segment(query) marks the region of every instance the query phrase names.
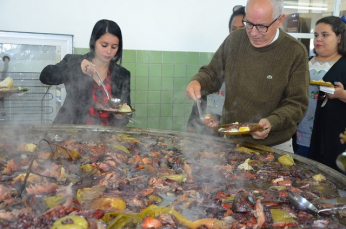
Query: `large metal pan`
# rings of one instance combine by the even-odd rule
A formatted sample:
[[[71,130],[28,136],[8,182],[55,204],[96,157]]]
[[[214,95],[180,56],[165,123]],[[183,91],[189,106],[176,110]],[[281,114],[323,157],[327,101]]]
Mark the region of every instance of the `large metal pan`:
[[[140,134],[146,134],[159,137],[172,137],[172,136],[184,138],[188,141],[192,141],[199,145],[203,145],[211,141],[228,144],[239,144],[236,140],[222,138],[182,132],[162,130],[137,128],[119,128],[98,126],[76,125],[41,125],[37,126],[27,125],[20,125],[14,126],[2,125],[0,128],[0,132],[8,136],[12,134],[17,140],[26,141],[33,141],[35,138],[39,140],[47,134],[54,137],[56,135],[62,138],[68,137],[72,137],[75,139],[79,137],[85,137],[86,133],[89,137],[97,139],[102,134],[124,133],[137,135]],[[314,172],[323,174],[339,188],[342,189],[346,189],[346,176],[335,170],[316,161],[293,154],[293,156],[298,167],[308,168]],[[274,152],[274,154],[281,155],[288,153],[286,152],[261,145],[246,143],[240,143],[244,146],[262,151]],[[0,144],[1,142],[1,136],[0,138]]]
[[[230,161],[229,166],[233,163],[238,166],[239,161],[245,158],[251,158],[260,157],[258,153],[251,155],[253,153],[242,153],[234,149],[240,146],[244,146],[258,151],[271,152],[278,157],[288,153],[283,151],[273,149],[265,146],[245,143],[239,143],[234,139],[228,139],[173,131],[133,128],[120,128],[96,126],[58,125],[41,125],[37,126],[23,125],[12,126],[2,125],[0,128],[0,144],[13,142],[13,145],[18,145],[22,143],[30,143],[39,144],[43,138],[47,143],[52,142],[65,144],[68,140],[81,145],[85,143],[93,143],[112,141],[117,142],[116,138],[124,135],[112,136],[119,133],[131,135],[132,139],[142,143],[146,147],[142,148],[140,143],[136,149],[145,155],[156,151],[148,150],[148,146],[163,147],[171,147],[164,153],[167,157],[171,153],[176,156],[169,158],[173,160],[172,170],[176,162],[178,166],[174,169],[180,170],[182,163],[178,162],[182,159],[187,161],[186,166],[195,165],[194,169],[196,169],[194,175],[199,180],[190,182],[192,177],[188,183],[192,184],[191,188],[202,185],[205,190],[213,190],[214,194],[205,196],[207,200],[201,205],[183,209],[182,215],[190,219],[190,223],[185,225],[195,225],[192,221],[198,222],[200,213],[203,217],[208,212],[213,214],[212,218],[219,214],[217,208],[213,208],[215,199],[220,190],[224,190],[233,189],[238,191],[233,200],[224,200],[233,202],[232,207],[237,212],[243,212],[243,208],[237,206],[247,206],[249,201],[254,205],[249,196],[245,198],[240,190],[250,190],[260,192],[263,190],[268,190],[268,184],[271,188],[274,180],[283,179],[282,176],[291,176],[299,181],[302,177],[304,183],[305,174],[311,175],[316,173],[323,175],[329,180],[317,187],[322,190],[327,192],[331,191],[332,195],[343,198],[346,194],[346,176],[324,165],[306,158],[296,155],[292,155],[295,161],[295,165],[292,169],[288,169],[291,173],[285,173],[287,167],[276,161],[271,161],[268,167],[264,166],[257,170],[259,177],[266,173],[270,174],[268,179],[261,183],[262,178],[256,181],[252,180],[250,175],[258,175],[247,172],[230,169],[235,176],[230,175],[226,173],[219,177],[216,170],[212,170],[218,167],[220,161],[223,166],[226,159]],[[143,183],[141,187],[146,187],[152,175],[145,174],[145,171],[131,165],[130,159],[134,159],[136,155],[130,154],[129,159],[126,163],[122,163],[120,167],[133,174],[137,174]],[[131,186],[127,190],[118,189],[114,190],[113,186],[108,191],[113,194],[131,195],[125,200],[130,201],[132,197],[136,197],[140,191],[136,188],[131,194]],[[159,208],[164,208],[170,204],[174,199],[164,193],[159,193],[165,195],[162,204]],[[4,163],[6,158],[17,155],[17,153],[11,154],[6,150],[0,153],[0,158]],[[25,187],[25,182],[18,191],[20,197]],[[79,190],[90,182],[90,180],[80,185]],[[73,171],[73,164],[65,160],[67,167],[71,165]],[[239,182],[243,174],[248,178]],[[186,174],[191,173],[191,168],[186,168]],[[261,155],[266,155],[272,158],[272,154],[265,153]],[[310,188],[307,192],[314,195]],[[19,226],[15,220],[13,226]],[[24,191],[24,199],[28,197]],[[286,200],[279,200],[280,204]],[[157,207],[159,206],[150,205],[147,210],[152,206]],[[24,159],[26,155],[20,154]],[[254,208],[251,208],[244,210],[249,211]],[[154,165],[159,165],[160,160]],[[90,156],[82,159],[90,159]],[[162,161],[163,165],[169,165]],[[108,142],[107,147],[112,144]],[[270,195],[266,197],[273,199]],[[41,222],[39,219],[34,222]],[[171,182],[169,177],[167,182]],[[138,184],[134,182],[134,187]],[[142,194],[143,197],[148,194]],[[196,226],[187,226],[194,228]],[[339,223],[346,223],[339,221]]]

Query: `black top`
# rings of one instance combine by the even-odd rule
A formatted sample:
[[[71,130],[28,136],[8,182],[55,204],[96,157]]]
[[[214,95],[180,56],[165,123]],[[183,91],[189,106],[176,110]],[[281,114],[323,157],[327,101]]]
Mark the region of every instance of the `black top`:
[[[311,141],[310,149],[308,157],[324,164],[338,171],[335,161],[338,155],[345,151],[346,145],[341,144],[339,134],[345,131],[346,125],[346,103],[338,99],[329,99],[325,106],[321,107],[323,100],[318,100],[317,105]],[[334,84],[335,81],[340,82],[346,87],[346,58],[342,57],[330,68],[323,78],[324,82],[330,82]],[[324,95],[324,92],[320,91],[319,93],[319,97]]]
[[[55,65],[47,65],[42,71],[40,75],[40,79],[43,84],[54,85],[64,84],[66,88],[66,98],[53,123],[56,124],[85,124],[89,116],[89,109],[92,104],[93,78],[83,73],[81,69],[81,63],[84,58],[91,61],[94,56],[92,52],[83,55],[67,54],[62,61]],[[119,98],[125,103],[131,106],[130,93],[130,72],[126,69],[115,63],[111,62],[110,68],[111,78],[112,97]],[[116,119],[112,114],[109,118],[109,123],[115,126],[125,126],[129,120],[129,116],[127,116],[123,119]]]

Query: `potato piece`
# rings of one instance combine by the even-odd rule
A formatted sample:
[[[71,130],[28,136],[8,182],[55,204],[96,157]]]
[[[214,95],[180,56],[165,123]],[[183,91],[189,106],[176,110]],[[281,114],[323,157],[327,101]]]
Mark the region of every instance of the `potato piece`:
[[[80,216],[67,216],[63,217],[54,222],[53,227],[52,225],[51,229],[63,229],[68,228],[83,229],[87,229],[89,226],[88,221],[84,218]]]
[[[9,88],[13,86],[13,79],[9,77],[7,77],[2,81],[0,81],[0,87],[5,87]]]
[[[239,127],[239,131],[241,132],[250,131],[250,129],[247,125],[246,127]]]
[[[37,147],[38,146],[32,143],[24,143],[20,144],[17,148],[17,151],[22,152],[31,152],[31,153],[35,151]]]
[[[291,166],[295,164],[292,155],[288,154],[284,154],[284,155],[278,158],[278,161],[282,164]]]
[[[120,112],[131,112],[132,111],[130,106],[126,105],[128,104],[123,104],[120,109]]]
[[[326,177],[321,174],[317,174],[312,177],[314,181],[319,182],[327,180]]]
[[[240,164],[237,169],[252,170],[254,170],[252,166],[249,165],[250,159],[249,157],[248,159],[246,159],[244,163]]]

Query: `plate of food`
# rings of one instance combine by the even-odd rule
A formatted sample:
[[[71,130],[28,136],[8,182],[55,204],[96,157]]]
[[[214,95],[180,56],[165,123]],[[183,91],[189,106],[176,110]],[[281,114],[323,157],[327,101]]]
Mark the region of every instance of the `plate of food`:
[[[260,131],[264,129],[261,127],[256,123],[242,123],[234,122],[236,123],[227,124],[223,124],[214,129],[216,132],[227,135],[239,135],[250,134],[251,132]]]
[[[6,77],[4,80],[0,81],[0,98],[7,97],[13,95],[21,95],[27,92],[28,90],[27,88],[21,87],[17,87],[13,86],[13,79],[9,77]]]
[[[107,112],[117,114],[130,114],[136,111],[133,109],[128,105],[126,103],[119,105],[121,106],[117,109],[110,108],[107,104],[102,104],[98,103],[96,104],[95,105],[95,109],[101,112]]]
[[[324,80],[317,80],[319,81],[313,80],[311,81],[310,82],[311,85],[317,85],[322,86],[333,87],[334,89],[334,85],[332,83],[323,81]]]
[[[7,97],[13,95],[20,95],[25,93],[29,90],[27,88],[19,87],[9,87],[11,88],[5,87],[0,87],[0,98]]]

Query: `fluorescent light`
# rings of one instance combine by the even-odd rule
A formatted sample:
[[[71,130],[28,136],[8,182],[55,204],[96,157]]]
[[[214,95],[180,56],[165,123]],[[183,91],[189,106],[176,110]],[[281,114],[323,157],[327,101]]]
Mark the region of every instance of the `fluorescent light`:
[[[324,11],[328,10],[328,8],[316,7],[312,7],[296,6],[284,6],[284,8],[291,9],[300,9],[315,10],[320,10]]]

